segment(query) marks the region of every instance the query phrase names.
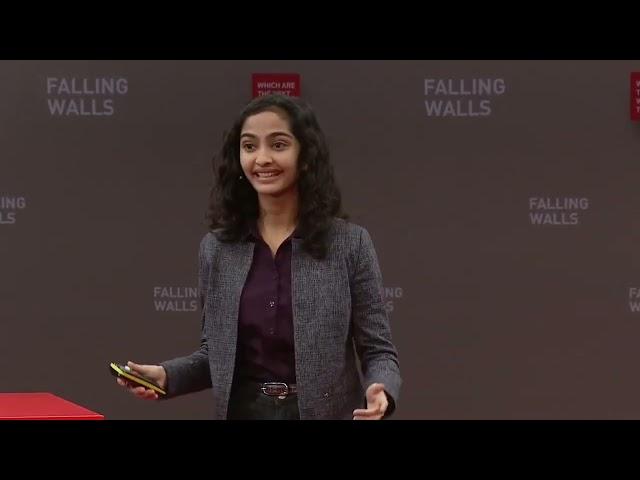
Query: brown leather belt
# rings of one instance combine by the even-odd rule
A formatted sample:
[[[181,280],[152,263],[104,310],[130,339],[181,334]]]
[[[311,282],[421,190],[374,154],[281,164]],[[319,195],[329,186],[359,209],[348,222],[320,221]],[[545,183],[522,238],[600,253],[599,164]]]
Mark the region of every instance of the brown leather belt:
[[[298,392],[295,384],[289,384],[282,382],[266,382],[259,384],[261,389],[262,393],[268,396],[272,396],[285,397],[289,395],[294,395]]]

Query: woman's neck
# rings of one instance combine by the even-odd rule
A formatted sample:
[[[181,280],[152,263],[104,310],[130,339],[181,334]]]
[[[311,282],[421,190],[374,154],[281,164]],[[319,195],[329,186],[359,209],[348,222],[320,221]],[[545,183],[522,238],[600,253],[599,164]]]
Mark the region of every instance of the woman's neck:
[[[258,228],[263,236],[268,236],[282,234],[290,235],[294,230],[297,224],[298,212],[298,203],[297,192],[293,193],[295,194],[276,197],[266,195],[259,198],[260,215],[258,221]]]

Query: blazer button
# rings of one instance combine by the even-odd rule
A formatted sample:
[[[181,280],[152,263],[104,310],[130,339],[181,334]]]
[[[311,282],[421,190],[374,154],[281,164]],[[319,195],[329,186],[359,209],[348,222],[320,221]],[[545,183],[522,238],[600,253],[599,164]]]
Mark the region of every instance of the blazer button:
[[[329,393],[327,392],[326,391],[323,395],[324,398],[328,398],[329,397]]]
[[[274,307],[275,306],[275,302],[274,301],[270,301],[269,304],[270,307]]]

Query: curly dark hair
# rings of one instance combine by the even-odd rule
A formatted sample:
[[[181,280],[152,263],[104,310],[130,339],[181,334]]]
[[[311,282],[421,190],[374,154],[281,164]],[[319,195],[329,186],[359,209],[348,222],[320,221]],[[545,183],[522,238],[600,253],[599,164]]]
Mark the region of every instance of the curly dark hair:
[[[302,248],[316,259],[323,259],[328,251],[327,235],[334,218],[347,218],[341,208],[341,194],[335,180],[327,143],[313,110],[305,101],[295,97],[274,94],[257,97],[245,106],[236,119],[230,131],[226,132],[221,150],[212,160],[214,182],[211,189],[207,218],[209,229],[217,229],[220,240],[229,242],[238,241],[246,235],[250,227],[258,218],[259,210],[257,193],[247,180],[240,177],[243,173],[240,162],[240,136],[245,120],[250,116],[272,109],[280,109],[287,113],[291,131],[300,144],[300,151],[298,159],[298,231],[302,238]]]

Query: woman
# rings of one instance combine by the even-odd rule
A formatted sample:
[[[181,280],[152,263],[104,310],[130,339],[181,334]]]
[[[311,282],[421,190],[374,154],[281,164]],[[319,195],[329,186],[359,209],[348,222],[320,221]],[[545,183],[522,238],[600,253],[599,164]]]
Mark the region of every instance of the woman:
[[[325,138],[311,108],[301,100],[276,94],[256,98],[243,109],[224,141],[209,210],[210,231],[201,241],[199,282],[202,314],[202,337],[200,349],[193,354],[154,365],[127,364],[168,391],[167,398],[213,387],[216,419],[380,419],[393,413],[401,384],[396,348],[392,344],[389,322],[383,305],[381,273],[371,238],[365,229],[347,222],[341,212],[340,193],[335,182]],[[117,380],[139,398],[157,399],[154,391]],[[363,375],[358,372],[357,359]]]

